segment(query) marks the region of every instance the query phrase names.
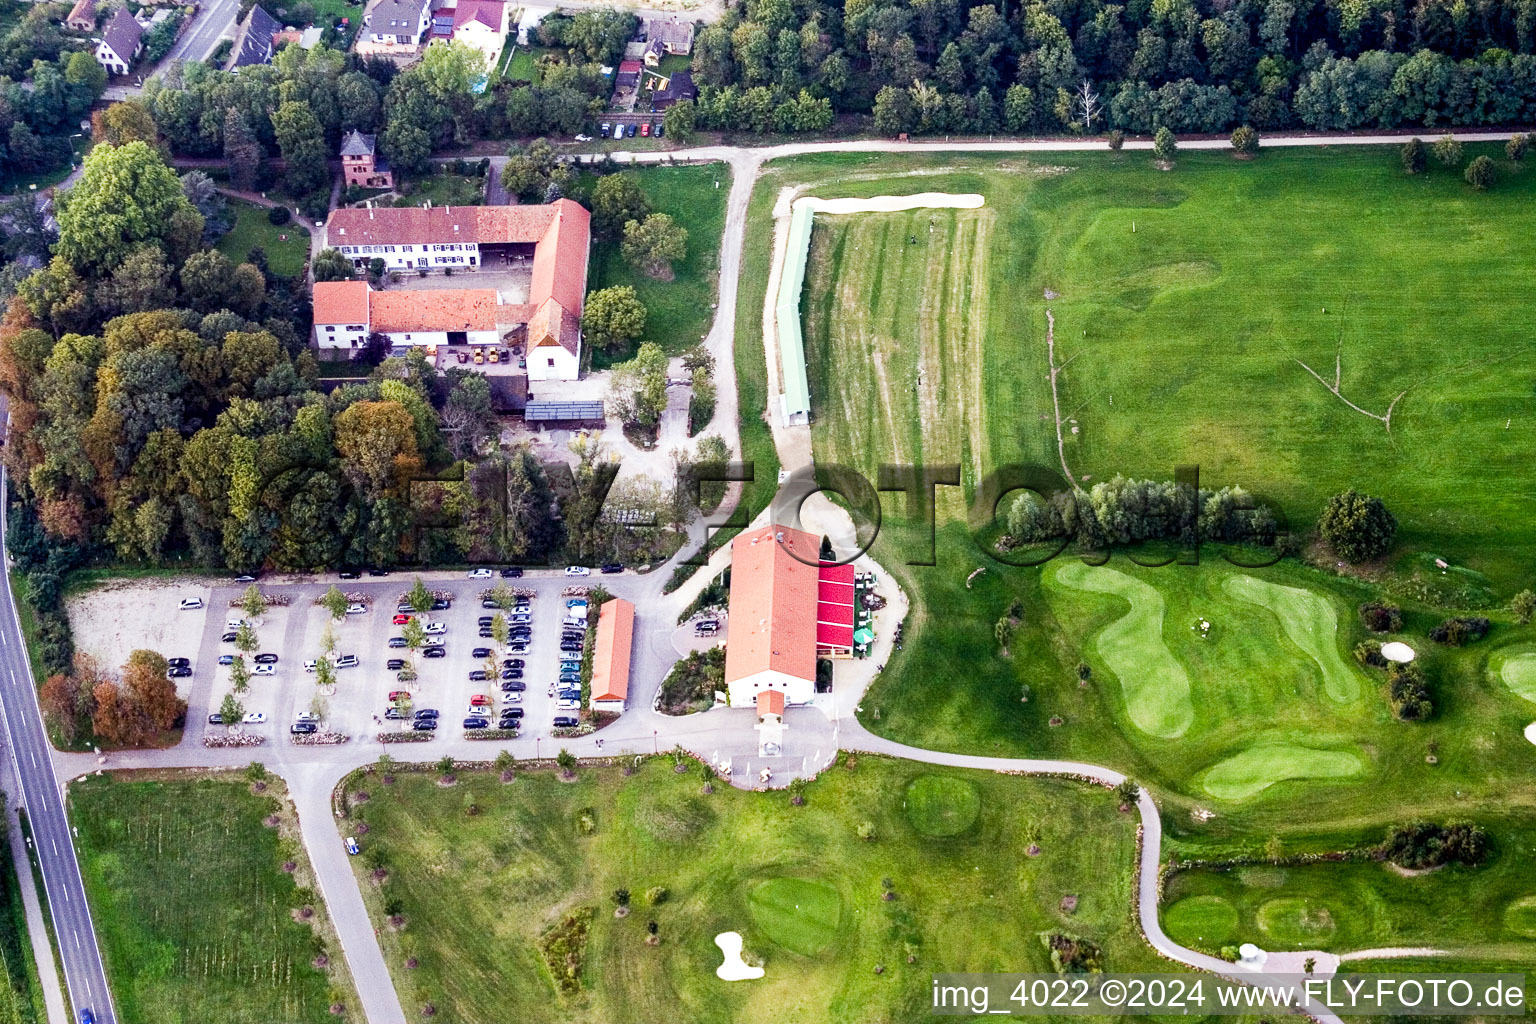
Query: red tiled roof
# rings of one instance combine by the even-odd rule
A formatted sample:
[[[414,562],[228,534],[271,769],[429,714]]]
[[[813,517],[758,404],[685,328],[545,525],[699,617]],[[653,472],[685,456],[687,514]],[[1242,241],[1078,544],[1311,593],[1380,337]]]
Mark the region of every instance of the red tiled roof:
[[[760,718],[768,714],[773,714],[783,717],[785,705],[785,695],[783,691],[772,689],[759,691],[756,695],[756,707],[757,713]]]
[[[555,214],[540,239],[535,254],[529,301],[540,306],[552,296],[563,308],[579,317],[581,313],[586,284],[590,231],[590,215],[585,208],[571,200],[562,198],[545,208],[554,210]]]
[[[473,21],[478,22],[495,31],[501,31],[505,17],[505,4],[500,0],[458,0],[454,13],[453,28],[457,29]]]
[[[739,535],[732,543],[732,570],[729,609],[730,627],[724,678],[727,683],[773,669],[804,680],[814,680],[817,636],[816,615],[819,539],[810,533],[771,525]]]
[[[627,696],[630,670],[635,606],[629,601],[619,598],[613,598],[601,604],[594,645],[591,681],[591,701],[624,701]]]
[[[496,329],[499,322],[504,322],[504,310],[498,306],[498,293],[493,289],[382,291],[372,293],[370,309],[372,330],[385,333],[419,331],[484,331]]]
[[[369,320],[369,287],[366,281],[337,281],[333,282],[318,282],[314,285],[312,299],[313,319],[316,324],[367,324]]]
[[[66,22],[89,22],[94,24],[96,14],[95,9],[95,0],[77,0],[67,17]]]

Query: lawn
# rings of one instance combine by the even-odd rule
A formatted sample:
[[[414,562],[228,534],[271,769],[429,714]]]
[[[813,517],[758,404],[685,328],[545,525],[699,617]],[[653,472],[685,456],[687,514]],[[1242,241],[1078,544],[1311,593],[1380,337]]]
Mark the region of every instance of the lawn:
[[[274,273],[286,277],[293,277],[303,273],[309,254],[309,230],[292,220],[281,226],[273,226],[268,219],[268,209],[237,201],[230,201],[230,208],[236,218],[231,230],[218,241],[216,248],[234,263],[244,262],[253,247],[260,246],[266,254],[269,266]]]
[[[687,256],[675,268],[674,281],[656,280],[631,267],[621,256],[618,240],[594,239],[589,280],[589,290],[631,284],[648,312],[646,331],[641,341],[655,341],[669,354],[678,355],[701,342],[714,320],[717,291],[720,241],[724,226],[725,205],[731,182],[729,170],[725,163],[693,166],[659,166],[634,169],[655,212],[668,214],[688,231]],[[630,352],[611,354],[594,351],[594,366],[600,368],[628,357]]]
[[[431,1006],[437,1018],[466,1024],[509,1020],[750,1022],[911,1020],[921,1017],[933,972],[950,970],[1050,970],[1041,932],[1062,930],[1101,944],[1109,970],[1168,970],[1146,948],[1127,912],[1134,852],[1134,818],[1117,812],[1111,793],[1073,782],[968,772],[864,756],[852,767],[833,767],[807,789],[805,806],[793,808],[786,793],[751,794],[724,786],[704,796],[697,771],[677,775],[666,756],[648,759],[630,776],[615,767],[581,768],[577,782],[563,784],[551,770],[519,770],[508,784],[489,772],[460,772],[453,788],[440,787],[433,772],[359,776],[348,786],[351,822],[368,824],[357,869],[409,1018]],[[762,982],[729,985],[715,979],[715,934],[737,930],[768,972]],[[574,987],[557,989],[540,949],[549,936],[581,934]],[[611,893],[629,890],[630,913],[618,919]],[[645,943],[650,921],[657,923],[659,945]],[[860,822],[873,826],[872,840],[858,838]],[[386,909],[400,913],[398,928],[385,922]]]
[[[293,813],[276,778],[259,794],[240,776],[194,778],[180,773],[156,778],[118,779],[109,774],[73,783],[70,789],[71,816],[78,833],[77,848],[119,1019],[129,1024],[264,1024],[355,1019],[351,1013],[333,1017],[328,1008],[334,1003],[357,1007],[343,959],[317,894],[300,844]],[[315,911],[310,921],[300,920],[297,911],[308,905]],[[320,955],[329,955],[329,966],[315,966]],[[267,827],[268,815],[277,815],[277,827]]]
[[[1494,849],[1488,862],[1474,869],[1455,864],[1408,878],[1380,862],[1238,867],[1228,871],[1194,870],[1175,873],[1168,881],[1162,918],[1170,937],[1183,944],[1215,953],[1224,945],[1253,942],[1268,950],[1317,949],[1341,952],[1398,946],[1442,948],[1482,960],[1504,960],[1506,969],[1536,961],[1536,881],[1529,872],[1530,854],[1536,846],[1536,819],[1509,817],[1487,821]]]
[[[445,173],[433,175],[409,179],[403,197],[395,203],[401,206],[420,206],[429,201],[435,206],[470,206],[484,204],[485,178]]]

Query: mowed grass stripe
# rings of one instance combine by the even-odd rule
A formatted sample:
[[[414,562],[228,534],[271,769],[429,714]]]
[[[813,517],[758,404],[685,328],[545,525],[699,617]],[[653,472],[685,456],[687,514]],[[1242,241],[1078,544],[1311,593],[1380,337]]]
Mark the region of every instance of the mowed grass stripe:
[[[1316,749],[1293,743],[1269,743],[1256,745],[1217,764],[1205,774],[1202,785],[1207,793],[1220,799],[1239,801],[1254,797],[1276,784],[1291,780],[1317,780],[1342,779],[1359,774],[1364,768],[1363,758],[1349,751]]]
[[[1336,608],[1322,595],[1314,591],[1277,584],[1244,574],[1228,577],[1224,585],[1227,592],[1240,599],[1266,608],[1273,612],[1290,640],[1314,662],[1321,676],[1327,696],[1336,703],[1349,703],[1359,698],[1362,689],[1357,673],[1344,662],[1337,648],[1338,616]]]
[[[1116,596],[1128,602],[1129,611],[1101,631],[1094,642],[1097,652],[1121,683],[1127,716],[1138,729],[1152,736],[1171,740],[1184,734],[1194,719],[1189,678],[1182,664],[1169,649],[1163,637],[1165,605],[1162,594],[1148,584],[1111,568],[1089,566],[1077,561],[1058,562],[1050,576],[1059,586]]]

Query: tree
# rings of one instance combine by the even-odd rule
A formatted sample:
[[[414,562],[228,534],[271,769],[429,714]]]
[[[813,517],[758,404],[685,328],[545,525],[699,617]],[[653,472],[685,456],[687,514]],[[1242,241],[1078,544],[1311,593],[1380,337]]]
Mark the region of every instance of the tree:
[[[1462,146],[1454,135],[1448,134],[1436,140],[1433,146],[1434,157],[1445,167],[1452,168],[1459,165],[1462,159]]]
[[[398,401],[358,401],[333,418],[335,447],[342,460],[342,467],[356,485],[375,495],[382,494],[392,486],[401,485],[415,475],[421,466],[416,421],[409,409]],[[435,429],[435,418],[427,427]]]
[[[624,285],[597,290],[588,294],[581,319],[583,336],[593,345],[610,352],[623,350],[630,342],[644,334],[647,312],[632,286]]]
[[[141,101],[131,100],[112,104],[92,118],[92,135],[95,143],[122,146],[134,141],[141,141],[157,149],[160,143],[158,128],[151,113]]]
[[[1403,144],[1400,153],[1401,162],[1405,171],[1410,174],[1422,173],[1427,166],[1427,158],[1424,145],[1419,138],[1415,137]]]
[[[209,313],[227,307],[232,284],[234,268],[226,257],[216,249],[209,249],[194,254],[187,259],[180,272],[182,290],[188,303],[202,312]]]
[[[505,647],[507,643],[509,634],[509,626],[505,615],[502,611],[498,611],[492,615],[491,630],[492,638],[498,647]]]
[[[245,706],[231,693],[226,693],[220,705],[219,713],[223,723],[227,726],[232,726],[240,723],[245,713]]]
[[[413,617],[402,626],[401,633],[408,649],[415,651],[420,649],[425,644],[426,634],[421,619]]]
[[[227,165],[231,185],[238,190],[252,191],[262,167],[263,153],[261,145],[255,136],[247,117],[236,107],[231,106],[225,113],[223,139],[223,155]]]
[[[274,132],[286,165],[284,180],[289,193],[297,196],[307,194],[327,185],[330,179],[327,150],[323,128],[307,102],[290,101],[282,104],[271,116]]]
[[[148,242],[161,245],[173,260],[177,255],[172,239],[178,229],[195,220],[197,237],[201,237],[202,221],[187,201],[178,178],[153,149],[141,140],[119,147],[105,145],[94,147],[85,160],[80,180],[59,198],[57,218],[60,232],[57,252],[83,273],[102,272],[120,263],[138,245]],[[178,214],[184,217],[181,225],[175,221]]]
[[[184,717],[187,705],[178,695],[175,683],[167,677],[169,667],[165,658],[155,652],[143,649],[132,651],[123,669],[123,690],[137,705],[159,731],[170,730]]]
[[[241,595],[240,606],[251,620],[258,619],[265,611],[267,607],[267,602],[264,596],[256,584],[252,583],[248,585]]]
[[[1080,84],[1073,98],[1074,110],[1080,119],[1086,131],[1092,132],[1094,120],[1100,115],[1101,111],[1098,93],[1093,88],[1091,81],[1085,77]]]
[[[236,638],[235,642],[237,649],[244,653],[254,653],[259,645],[259,640],[254,628],[249,622],[242,622],[236,631]]]
[[[332,585],[321,598],[319,603],[329,612],[334,620],[339,620],[345,617],[349,601],[336,585]]]
[[[175,304],[176,291],[171,282],[171,269],[159,247],[147,244],[141,246],[128,255],[96,289],[97,303],[113,312],[124,314],[168,308]]]
[[[628,221],[624,228],[621,253],[626,262],[654,278],[671,281],[673,274],[673,264],[686,257],[688,233],[667,214],[651,214],[642,221]]]
[[[684,143],[692,139],[695,134],[697,122],[697,109],[694,101],[683,101],[674,104],[666,110],[663,116],[662,124],[667,136]]]
[[[634,172],[627,171],[622,173],[605,175],[598,180],[592,191],[592,227],[594,232],[605,237],[618,238],[629,220],[642,221],[651,213],[651,204]]]
[[[452,381],[447,399],[441,413],[443,430],[448,436],[451,452],[458,458],[468,458],[478,452],[483,444],[499,434],[499,425],[492,401],[488,380],[481,373],[469,372],[454,374],[451,369],[447,377]]]
[[[572,775],[577,765],[577,758],[565,748],[561,748],[556,757],[557,764],[560,768],[563,775],[567,777]]]
[[[420,577],[416,577],[405,599],[406,603],[419,615],[424,614],[430,610],[434,600],[432,593],[426,586]]]
[[[316,659],[315,670],[315,680],[317,689],[328,689],[335,686],[337,681],[334,663],[329,656],[323,656]]]
[[[1154,137],[1153,153],[1156,160],[1163,165],[1171,165],[1175,157],[1177,149],[1176,137],[1168,127],[1164,126],[1158,129]]]
[[[1351,563],[1365,562],[1377,557],[1390,548],[1394,539],[1397,526],[1395,518],[1379,498],[1364,495],[1352,490],[1330,497],[1317,524],[1322,538],[1338,556]]]
[[[1478,155],[1467,166],[1464,173],[1464,180],[1477,191],[1484,191],[1491,187],[1496,182],[1497,172],[1494,162],[1487,155]]]
[[[312,265],[314,277],[317,282],[350,280],[353,276],[354,268],[352,261],[338,250],[333,248],[326,248],[317,255]]]
[[[648,342],[641,345],[634,358],[613,368],[610,382],[612,403],[618,416],[626,422],[645,427],[656,427],[667,404],[666,387],[666,357],[658,344]]]
[[[1515,133],[1507,142],[1505,148],[1505,155],[1510,162],[1518,164],[1524,160],[1529,149],[1530,136],[1522,133]]]
[[[524,150],[512,150],[502,172],[502,183],[507,192],[514,194],[525,200],[541,198],[552,178],[558,164],[558,160],[553,148],[547,140],[541,138],[534,141]]]
[[[1522,625],[1529,624],[1536,613],[1536,593],[1529,589],[1524,589],[1513,597],[1510,604],[1511,611],[1517,622]]]
[[[1259,147],[1259,135],[1251,126],[1243,125],[1235,129],[1231,136],[1231,142],[1234,152],[1240,156],[1249,157],[1256,153]]]

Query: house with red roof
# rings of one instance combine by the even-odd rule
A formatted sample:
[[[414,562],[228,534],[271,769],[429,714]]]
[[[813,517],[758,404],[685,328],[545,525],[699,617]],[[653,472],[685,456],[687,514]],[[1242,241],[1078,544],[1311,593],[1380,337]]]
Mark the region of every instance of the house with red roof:
[[[621,598],[611,598],[600,606],[593,652],[589,705],[594,711],[622,712],[628,696],[634,627],[635,607],[633,603]]]
[[[315,283],[312,299],[315,345],[323,351],[354,350],[365,346],[369,334],[382,334],[394,347],[468,345],[496,345],[528,321],[532,311],[526,304],[504,304],[494,289],[375,290],[364,280]]]
[[[434,207],[340,209],[332,212],[326,224],[326,244],[345,254],[359,269],[380,258],[386,270],[475,271],[485,264],[532,258],[532,275],[527,303],[503,306],[498,317],[515,311],[526,325],[527,370],[530,381],[578,379],[581,341],[580,325],[590,254],[590,214],[576,202],[562,198],[551,204],[527,206]],[[424,296],[427,292],[411,291],[410,296]]]
[[[451,0],[437,6],[432,13],[431,42],[458,41],[484,54],[486,58],[486,69],[495,69],[498,65],[508,36],[510,5],[503,0]]]

